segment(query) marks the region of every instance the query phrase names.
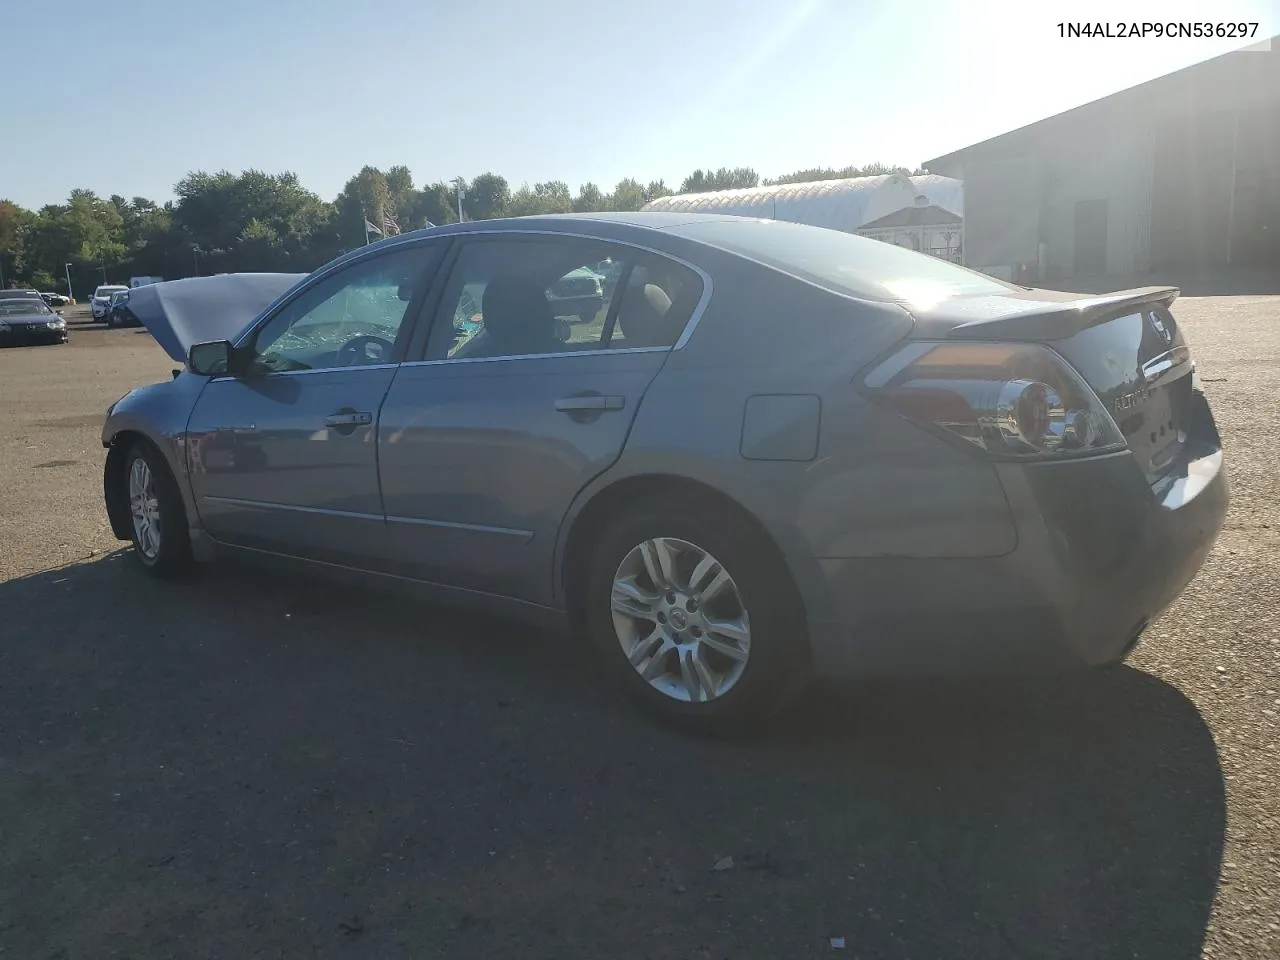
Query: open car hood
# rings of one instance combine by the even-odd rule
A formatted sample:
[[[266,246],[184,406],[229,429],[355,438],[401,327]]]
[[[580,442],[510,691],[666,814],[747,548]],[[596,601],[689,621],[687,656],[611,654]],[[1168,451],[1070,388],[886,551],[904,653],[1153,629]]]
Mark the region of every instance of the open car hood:
[[[145,285],[131,290],[127,306],[173,360],[184,362],[189,348],[193,343],[221,340],[234,340],[239,333],[307,275],[290,273],[239,273],[177,280]]]

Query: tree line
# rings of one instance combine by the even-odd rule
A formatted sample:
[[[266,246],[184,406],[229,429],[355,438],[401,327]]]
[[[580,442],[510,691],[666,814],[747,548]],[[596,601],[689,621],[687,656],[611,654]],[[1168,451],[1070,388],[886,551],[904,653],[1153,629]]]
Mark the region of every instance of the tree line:
[[[0,287],[27,286],[44,291],[66,291],[68,274],[79,299],[99,283],[126,281],[129,276],[158,276],[169,279],[226,272],[257,271],[306,272],[367,241],[366,221],[379,232],[400,232],[458,221],[459,192],[463,218],[473,220],[552,213],[638,210],[649,201],[665,195],[910,171],[877,163],[866,167],[814,168],[763,181],[751,167],[694,170],[674,192],[662,181],[620,180],[608,194],[588,181],[574,195],[564,181],[541,182],[512,189],[504,176],[488,171],[469,181],[435,182],[416,188],[408,167],[395,165],[385,171],[368,165],[350,179],[331,203],[304,187],[294,172],[271,174],[258,170],[188,173],[174,188],[176,199],[160,204],[144,197],[100,196],[89,190],[73,189],[66,202],[29,211],[8,200],[0,200]]]

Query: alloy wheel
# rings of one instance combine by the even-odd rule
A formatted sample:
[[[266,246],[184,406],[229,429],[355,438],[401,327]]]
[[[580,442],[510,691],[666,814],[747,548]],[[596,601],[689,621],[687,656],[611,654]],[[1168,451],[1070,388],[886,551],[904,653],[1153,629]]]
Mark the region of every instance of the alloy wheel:
[[[717,558],[691,542],[674,538],[654,538],[637,545],[624,557],[615,574],[611,598],[612,619],[622,651],[638,674],[659,692],[675,700],[694,703],[712,701],[727,694],[741,679],[750,655],[750,621],[737,584]]]
[[[138,549],[147,560],[154,560],[158,554],[161,544],[161,522],[159,501],[156,492],[153,474],[147,461],[140,456],[131,462],[129,477],[129,494],[132,525]]]

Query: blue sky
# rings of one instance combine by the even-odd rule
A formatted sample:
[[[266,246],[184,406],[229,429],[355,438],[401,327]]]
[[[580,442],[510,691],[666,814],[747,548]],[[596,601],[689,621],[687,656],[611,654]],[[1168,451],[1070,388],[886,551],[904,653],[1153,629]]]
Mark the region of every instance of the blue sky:
[[[1070,20],[1260,20],[1259,39],[1280,32],[1280,0],[1036,3],[1031,0],[777,0],[637,0],[631,3],[492,0],[230,0],[201,4],[168,0],[9,0],[0,11],[0,43],[19,58],[25,80],[10,97],[10,133],[0,144],[0,195],[30,207],[62,200],[73,187],[169,200],[174,183],[190,169],[296,171],[307,186],[329,200],[363,164],[410,166],[417,183],[495,170],[513,184],[563,178],[573,189],[590,179],[606,190],[625,175],[677,183],[695,167],[750,166],[766,176],[805,167],[889,162],[910,165],[1234,48],[1238,41],[1171,39],[1061,39],[1057,23]]]

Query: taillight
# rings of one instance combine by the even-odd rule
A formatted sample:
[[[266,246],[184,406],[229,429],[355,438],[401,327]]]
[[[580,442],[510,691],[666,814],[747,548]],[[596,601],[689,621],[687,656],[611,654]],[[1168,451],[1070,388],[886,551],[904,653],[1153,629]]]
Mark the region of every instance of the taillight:
[[[1035,344],[913,342],[875,367],[864,381],[874,395],[914,421],[940,427],[994,455],[1028,458],[1098,451],[1124,446],[1124,437],[1096,394],[1056,352]]]

